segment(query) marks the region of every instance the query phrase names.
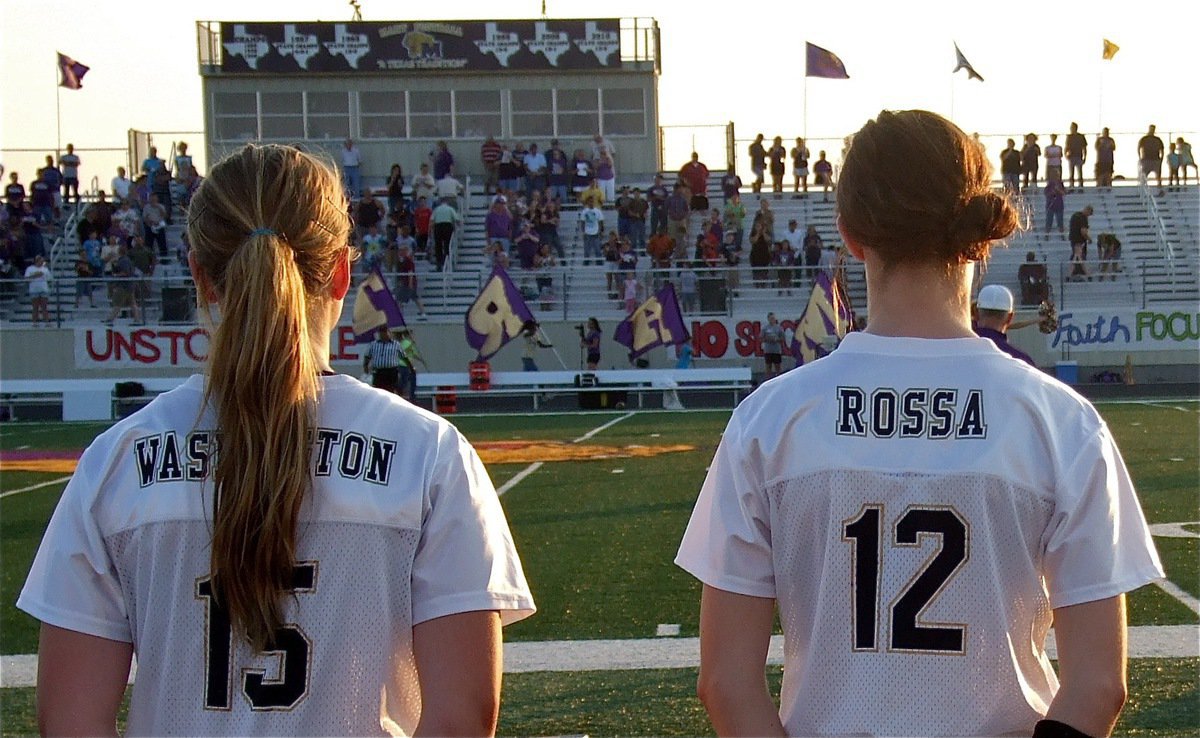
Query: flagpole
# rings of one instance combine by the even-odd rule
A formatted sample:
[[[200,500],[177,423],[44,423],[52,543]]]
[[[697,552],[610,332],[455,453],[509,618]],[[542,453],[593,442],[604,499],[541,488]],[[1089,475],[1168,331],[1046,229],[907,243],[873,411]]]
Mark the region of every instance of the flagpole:
[[[809,137],[807,129],[807,81],[808,77],[807,72],[807,63],[806,65],[803,87],[803,107],[802,128],[805,145],[807,146]]]
[[[56,100],[56,161],[61,152],[61,86],[58,79],[60,72],[56,53],[55,64],[55,78]]]

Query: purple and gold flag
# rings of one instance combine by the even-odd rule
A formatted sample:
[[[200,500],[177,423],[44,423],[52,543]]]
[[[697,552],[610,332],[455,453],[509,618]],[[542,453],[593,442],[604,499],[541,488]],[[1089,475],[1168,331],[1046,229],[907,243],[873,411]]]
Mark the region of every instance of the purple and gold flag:
[[[509,341],[519,336],[526,322],[534,320],[534,316],[522,297],[520,292],[502,267],[496,266],[480,293],[465,315],[465,328],[467,344],[478,351],[477,361],[485,361],[495,354]]]
[[[838,341],[850,331],[853,324],[853,312],[836,282],[832,281],[824,270],[820,270],[817,275],[810,299],[795,328],[791,351],[799,366],[827,355],[831,350],[826,343],[832,341]]]
[[[614,340],[630,349],[629,359],[635,359],[654,347],[684,343],[691,339],[683,320],[673,285],[669,281],[653,296],[649,298],[616,327],[613,336]]]
[[[59,69],[61,77],[60,86],[70,89],[80,89],[82,86],[82,80],[85,74],[89,71],[89,67],[78,62],[60,52],[57,55]]]
[[[406,323],[399,305],[388,288],[382,275],[377,268],[373,268],[358,288],[353,313],[353,328],[357,343],[367,343],[373,341],[376,333],[380,327],[396,328],[404,327]]]
[[[844,65],[837,55],[832,52],[810,43],[806,42],[806,77],[814,77],[836,79],[848,79],[849,77]]]

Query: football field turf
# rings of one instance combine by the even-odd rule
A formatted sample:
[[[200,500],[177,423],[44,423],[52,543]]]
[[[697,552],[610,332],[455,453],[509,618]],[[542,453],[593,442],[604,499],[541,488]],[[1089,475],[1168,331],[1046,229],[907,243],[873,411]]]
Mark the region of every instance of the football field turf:
[[[501,497],[540,612],[506,630],[506,641],[653,638],[659,624],[678,625],[682,638],[697,634],[699,585],[671,562],[727,416],[727,412],[656,412],[513,416],[458,416],[454,422],[481,450]],[[1151,584],[1129,596],[1130,626],[1197,625],[1195,602],[1200,596],[1200,492],[1198,484],[1200,406],[1193,402],[1155,402],[1099,405],[1130,468],[1155,537],[1174,593]],[[533,672],[506,675],[501,734],[688,735],[712,732],[694,695],[694,667],[626,670]],[[3,471],[0,483],[0,652],[4,654],[35,654],[37,623],[12,606],[68,473],[61,471]],[[1116,732],[1127,735],[1179,735],[1200,732],[1200,659],[1192,657],[1132,659],[1129,702]],[[104,426],[54,423],[0,425],[0,447],[6,454],[80,450]],[[34,731],[31,687],[0,689],[0,732],[7,735]],[[778,667],[769,668],[773,686],[778,687]]]

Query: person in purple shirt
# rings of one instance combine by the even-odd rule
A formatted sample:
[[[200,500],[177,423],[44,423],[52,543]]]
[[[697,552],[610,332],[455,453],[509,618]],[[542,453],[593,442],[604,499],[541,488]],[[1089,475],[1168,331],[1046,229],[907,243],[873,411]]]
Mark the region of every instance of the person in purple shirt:
[[[567,201],[568,188],[570,179],[569,174],[570,161],[565,153],[561,148],[557,139],[552,139],[550,148],[546,153],[548,185],[549,192],[562,204]]]
[[[540,249],[541,243],[537,233],[533,231],[531,221],[525,220],[522,224],[521,233],[515,238],[514,245],[520,267],[526,270],[532,270],[535,266],[535,257]]]
[[[436,145],[435,150],[430,153],[430,157],[432,164],[433,174],[435,181],[440,180],[453,172],[454,158],[449,151],[445,141],[438,141]]]
[[[506,251],[510,250],[512,235],[512,217],[507,206],[507,199],[503,196],[497,196],[493,201],[492,206],[485,219],[485,232],[488,243],[500,242]]]
[[[1007,339],[1007,331],[1036,323],[1036,320],[1013,323],[1014,314],[1013,309],[1014,299],[1012,293],[1005,286],[991,283],[980,290],[977,299],[977,317],[974,330],[978,336],[989,339],[1002,351],[1036,368],[1036,364],[1030,356],[1009,343]]]

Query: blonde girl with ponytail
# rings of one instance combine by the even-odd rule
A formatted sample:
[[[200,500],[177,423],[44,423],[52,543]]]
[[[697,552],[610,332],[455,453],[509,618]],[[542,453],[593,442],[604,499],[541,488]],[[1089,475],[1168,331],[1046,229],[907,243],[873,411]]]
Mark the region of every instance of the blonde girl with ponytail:
[[[351,282],[351,225],[338,179],[330,165],[293,147],[249,145],[216,165],[188,207],[189,264],[211,335],[207,370],[101,435],[84,454],[46,533],[18,606],[42,621],[37,711],[43,732],[112,734],[133,653],[139,658],[127,729],[130,734],[365,734],[488,735],[494,732],[499,702],[502,627],[535,611],[494,487],[471,445],[448,423],[396,397],[331,371],[329,342]]]

